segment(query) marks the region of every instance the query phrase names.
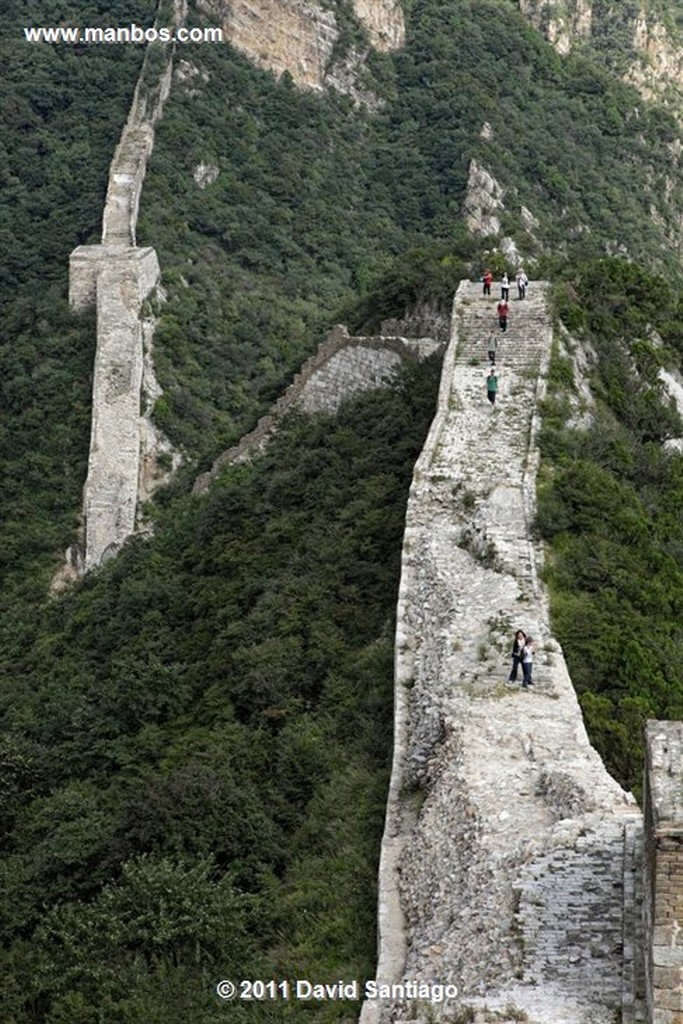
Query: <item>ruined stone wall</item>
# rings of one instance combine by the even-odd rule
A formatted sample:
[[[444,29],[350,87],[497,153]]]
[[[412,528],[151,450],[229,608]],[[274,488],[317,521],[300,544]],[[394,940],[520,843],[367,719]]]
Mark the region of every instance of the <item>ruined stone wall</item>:
[[[315,354],[306,362],[291,384],[266,415],[259,420],[254,430],[245,435],[238,444],[221,455],[215,462],[210,471],[198,477],[194,486],[194,493],[203,494],[222,467],[231,464],[247,461],[263,450],[286,413],[297,408],[307,412],[336,412],[343,400],[358,392],[378,387],[388,379],[405,358],[425,358],[441,349],[440,344],[430,338],[407,338],[392,336],[352,337],[344,325],[337,325],[330,332]]]
[[[683,1020],[683,722],[651,722],[646,725],[645,810],[645,911],[646,983],[648,1024],[680,1024]]]
[[[459,998],[428,1010],[438,1020],[473,1014],[476,1021],[524,1020],[531,1024],[604,1024],[642,1019],[640,948],[632,872],[642,831],[642,818],[632,798],[610,777],[589,742],[560,647],[552,634],[540,571],[542,551],[533,534],[539,402],[543,396],[552,335],[543,283],[532,283],[526,300],[512,303],[510,326],[498,352],[499,394],[494,408],[486,401],[486,336],[496,327],[495,300],[482,297],[480,285],[463,282],[456,295],[450,344],[445,357],[437,413],[414,474],[406,520],[396,632],[394,758],[380,868],[378,982],[436,981],[457,986]],[[534,686],[507,685],[512,637],[519,627],[535,638]],[[395,1003],[365,1002],[362,1022],[419,1020],[424,1009],[407,999]]]
[[[143,364],[142,327],[139,310],[145,295],[141,280],[159,273],[154,250],[148,249],[140,259],[139,250],[122,249],[120,257],[108,259],[100,269],[97,281],[97,349],[94,372],[90,451],[84,497],[86,539],[85,550],[85,571],[99,565],[118,550],[135,527],[140,460],[140,394]],[[139,273],[140,262],[150,265],[144,275]]]
[[[153,77],[150,73],[150,54],[159,48],[155,45],[147,49],[129,114],[111,163],[107,193],[103,215],[102,240],[103,245],[136,246],[136,228],[142,189],[148,160],[153,149],[155,125],[162,115],[163,105],[170,92],[172,77],[172,46],[165,47],[165,60],[161,73]],[[185,0],[174,0],[174,21],[176,26],[182,24],[186,16]]]
[[[163,440],[156,438],[141,413],[141,387],[144,369],[142,304],[158,285],[160,270],[154,249],[136,247],[136,226],[142,185],[154,137],[154,130],[171,87],[173,50],[165,45],[160,72],[153,75],[148,47],[129,115],[111,164],[103,218],[102,245],[80,246],[71,254],[69,272],[69,303],[76,312],[95,306],[97,313],[97,341],[93,379],[91,438],[83,505],[83,551],[67,551],[66,565],[56,574],[52,589],[58,589],[80,573],[96,567],[117,551],[134,530],[140,494],[147,496],[156,480],[154,442],[163,447]],[[184,0],[174,0],[174,24],[181,25],[186,13]],[[146,449],[141,463],[141,443]],[[151,379],[154,372],[148,367],[147,376]]]

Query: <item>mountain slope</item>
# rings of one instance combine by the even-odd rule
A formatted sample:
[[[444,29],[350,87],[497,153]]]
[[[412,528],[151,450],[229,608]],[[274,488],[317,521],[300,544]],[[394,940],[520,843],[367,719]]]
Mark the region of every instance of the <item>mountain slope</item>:
[[[505,263],[491,239],[471,238],[462,223],[473,159],[495,177],[503,194],[502,232],[564,282],[558,317],[607,342],[603,371],[593,379],[615,439],[606,447],[602,420],[588,438],[618,476],[642,471],[634,536],[655,522],[653,546],[642,550],[642,574],[662,569],[644,597],[667,639],[655,662],[648,647],[614,659],[614,623],[595,618],[593,598],[574,601],[592,613],[576,620],[565,597],[557,617],[589,718],[621,779],[632,781],[637,755],[631,741],[643,713],[678,713],[680,684],[663,662],[679,666],[679,533],[666,531],[680,492],[659,444],[676,426],[646,397],[658,359],[678,369],[680,186],[675,122],[584,51],[562,59],[508,2],[418,2],[407,13],[407,45],[396,53],[367,57],[367,84],[384,105],[370,110],[333,91],[309,94],[253,65],[231,47],[184,46],[144,191],[138,241],[158,248],[168,299],[157,313],[157,368],[165,389],[155,417],[187,454],[185,475],[157,500],[155,540],[133,542],[116,562],[55,603],[45,604],[46,583],[75,531],[87,451],[93,325],[66,312],[66,258],[75,244],[97,238],[108,165],[131,96],[141,55],[136,49],[20,47],[16,41],[24,19],[152,23],[152,4],[12,3],[3,37],[3,195],[17,229],[4,220],[2,391],[2,602],[0,658],[2,877],[8,911],[2,954],[3,1003],[17,1024],[225,1020],[211,986],[230,970],[317,973],[321,981],[371,971],[374,873],[387,772],[392,627],[404,506],[411,470],[432,410],[436,370],[427,366],[389,391],[352,403],[338,419],[299,420],[257,467],[230,472],[200,505],[187,494],[193,475],[246,430],[277,394],[332,321],[376,322],[427,300],[447,310],[458,277]],[[571,544],[586,516],[574,505],[576,458],[586,438],[564,433],[564,398],[546,436],[549,512],[539,525],[559,540],[554,583],[559,593],[572,569],[593,587],[605,577],[579,568]],[[599,276],[584,261],[614,250],[641,265],[632,281],[616,277],[603,309]],[[343,1007],[230,1007],[231,1019],[335,1019]],[[586,629],[609,639],[594,696],[581,641]],[[648,360],[652,324],[664,339],[666,352]],[[669,275],[670,292],[641,268],[653,266]],[[640,375],[639,403],[630,403],[629,373]],[[654,683],[644,697],[638,680],[655,665]],[[633,606],[625,605],[616,620],[635,623]],[[633,434],[619,424],[638,408]],[[167,892],[173,893],[174,914],[163,918]],[[626,375],[614,379],[612,349]],[[348,33],[359,29],[347,10]]]

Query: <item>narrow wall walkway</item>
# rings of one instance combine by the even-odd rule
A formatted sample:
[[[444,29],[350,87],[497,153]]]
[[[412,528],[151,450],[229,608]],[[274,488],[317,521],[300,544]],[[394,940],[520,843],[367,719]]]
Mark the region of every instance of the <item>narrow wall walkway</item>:
[[[137,217],[147,163],[153,147],[154,129],[170,91],[173,65],[173,45],[165,46],[157,75],[150,70],[158,45],[148,46],[128,117],[110,167],[108,189],[103,213],[101,245],[80,246],[71,253],[69,273],[69,303],[78,312],[95,306],[97,313],[97,342],[93,380],[91,439],[83,501],[83,551],[67,550],[65,566],[54,576],[53,591],[115,554],[134,531],[140,494],[149,494],[149,476],[154,477],[154,452],[148,454],[141,473],[141,440],[154,434],[141,416],[141,387],[144,367],[142,305],[158,284],[160,273],[155,250],[136,246]],[[186,18],[186,0],[173,0],[173,21],[177,28]],[[157,7],[157,28],[162,5]]]
[[[561,650],[550,632],[546,597],[538,577],[542,553],[532,539],[537,454],[534,438],[552,339],[543,283],[534,284],[526,300],[512,302],[511,322],[498,356],[500,390],[495,409],[486,401],[486,336],[496,325],[495,300],[482,297],[481,286],[463,282],[456,295],[451,342],[445,358],[438,411],[415,471],[407,515],[397,624],[395,752],[380,875],[378,980],[387,983],[417,979],[458,985],[459,1002],[431,1009],[448,1014],[466,1006],[477,1008],[476,1021],[522,1019],[535,1024],[610,1024],[637,1019],[634,994],[641,972],[634,962],[633,865],[642,819],[633,801],[608,774],[589,743]],[[538,651],[532,691],[506,685],[512,636],[518,627],[535,636]],[[421,1019],[414,1002],[395,1005],[366,1002],[361,1021]]]

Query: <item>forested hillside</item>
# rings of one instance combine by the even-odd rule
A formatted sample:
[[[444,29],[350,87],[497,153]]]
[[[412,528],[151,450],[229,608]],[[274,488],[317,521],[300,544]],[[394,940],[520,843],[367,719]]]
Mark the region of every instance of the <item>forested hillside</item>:
[[[567,359],[558,353],[543,435],[544,483],[538,526],[555,548],[548,571],[558,629],[595,738],[621,782],[636,783],[642,717],[682,714],[682,460],[661,447],[681,424],[659,401],[658,366],[680,367],[679,176],[676,123],[587,55],[561,58],[506,0],[419,0],[407,12],[407,47],[393,55],[368,57],[368,80],[383,104],[372,112],[335,93],[307,94],[255,67],[228,46],[184,47],[180,56],[194,72],[176,81],[159,129],[143,196],[138,239],[158,251],[167,301],[157,307],[156,366],[164,391],[154,415],[186,457],[178,481],[156,500],[154,540],[134,540],[116,560],[59,599],[46,598],[49,579],[76,533],[87,456],[95,324],[67,312],[67,255],[77,243],[97,241],[108,168],[143,56],[139,47],[28,46],[20,33],[24,24],[151,24],[154,6],[145,0],[8,2],[3,16],[0,157],[2,192],[0,494],[0,874],[3,903],[0,999],[7,1024],[136,1024],[341,1018],[344,1004],[222,1007],[212,988],[222,976],[363,977],[373,972],[374,886],[391,742],[392,634],[404,509],[412,468],[434,408],[438,369],[432,362],[404,373],[394,386],[347,404],[338,417],[297,418],[257,464],[227,471],[205,500],[190,497],[191,481],[220,451],[249,429],[334,321],[359,329],[428,301],[447,311],[458,278],[478,274],[495,240],[469,237],[461,220],[471,159],[484,165],[505,189],[503,231],[558,284],[557,315],[600,355],[593,376],[599,410],[587,436],[565,428],[572,383]],[[202,189],[192,173],[201,162],[219,173]],[[347,32],[362,33],[345,7]]]

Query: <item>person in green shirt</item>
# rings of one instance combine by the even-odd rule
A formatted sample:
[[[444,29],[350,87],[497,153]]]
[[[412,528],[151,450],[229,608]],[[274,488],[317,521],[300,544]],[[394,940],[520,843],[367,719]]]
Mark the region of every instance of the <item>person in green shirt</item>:
[[[492,366],[487,377],[487,395],[489,402],[493,405],[495,404],[498,387],[498,378],[495,367]]]

